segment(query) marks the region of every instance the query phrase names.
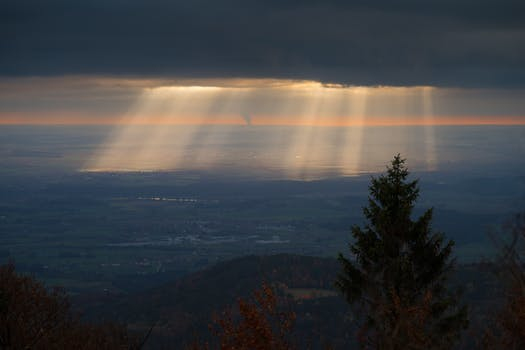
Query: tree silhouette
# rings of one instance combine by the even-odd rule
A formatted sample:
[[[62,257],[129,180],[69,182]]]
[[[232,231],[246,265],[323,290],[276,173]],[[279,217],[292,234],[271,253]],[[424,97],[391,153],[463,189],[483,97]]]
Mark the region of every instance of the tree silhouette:
[[[62,289],[54,289],[49,291],[45,286],[31,277],[18,275],[13,264],[0,266],[0,349],[127,349],[136,348],[136,342],[129,337],[125,327],[111,323],[99,324],[90,324],[82,323],[70,312],[70,304],[66,295]]]
[[[503,307],[489,326],[485,329],[482,346],[487,349],[525,349],[525,213],[517,215],[511,223],[507,226],[505,231],[511,236],[497,239],[495,243],[500,244],[501,256],[497,264],[498,272],[505,290],[505,301]]]
[[[290,338],[292,329],[295,321],[295,314],[290,311],[279,311],[278,298],[274,290],[267,284],[263,283],[261,290],[256,290],[253,294],[253,301],[248,301],[241,298],[238,299],[238,317],[234,317],[232,309],[225,310],[220,316],[214,316],[213,323],[210,327],[211,332],[218,340],[217,348],[224,350],[236,349],[237,350],[291,350],[296,348]],[[188,348],[193,350],[204,349],[211,349],[209,344],[201,345],[197,340]]]
[[[359,340],[363,348],[392,349],[448,349],[458,340],[461,332],[468,324],[466,307],[458,307],[458,294],[447,289],[446,280],[454,264],[451,258],[453,241],[445,241],[443,234],[431,232],[432,209],[428,209],[414,222],[411,217],[419,192],[418,180],[409,181],[404,159],[398,154],[387,168],[387,173],[378,177],[372,177],[368,205],[363,211],[368,223],[364,228],[352,226],[353,242],[349,245],[352,256],[349,260],[339,253],[342,270],[336,281],[336,286],[350,304],[357,306],[356,311],[361,311]]]

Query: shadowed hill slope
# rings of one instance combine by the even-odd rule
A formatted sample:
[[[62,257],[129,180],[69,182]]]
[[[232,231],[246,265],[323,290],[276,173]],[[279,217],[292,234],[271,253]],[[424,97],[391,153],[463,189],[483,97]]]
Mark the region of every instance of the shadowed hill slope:
[[[239,297],[248,298],[255,289],[259,288],[264,280],[276,287],[281,295],[288,295],[291,302],[289,306],[297,313],[296,334],[309,343],[316,345],[324,342],[323,338],[330,335],[334,338],[344,338],[344,328],[340,327],[341,320],[347,318],[348,307],[332,288],[339,267],[336,259],[289,255],[284,254],[271,256],[248,256],[219,263],[208,269],[189,275],[171,283],[120,300],[115,307],[96,312],[106,318],[127,322],[131,329],[144,333],[151,325],[156,325],[152,336],[148,342],[150,346],[159,347],[187,343],[193,339],[195,334],[204,337],[208,334],[208,326],[214,312],[220,312],[234,304]]]
[[[98,307],[84,306],[90,308],[89,312],[98,317],[127,323],[130,329],[144,335],[151,326],[155,325],[153,332],[147,343],[145,348],[166,349],[182,348],[197,336],[204,340],[209,334],[208,327],[214,313],[218,313],[235,304],[239,297],[246,298],[265,281],[276,287],[279,294],[288,296],[289,306],[297,315],[294,333],[302,347],[321,348],[328,344],[336,348],[348,348],[357,341],[349,306],[334,290],[333,285],[340,266],[336,259],[284,254],[267,256],[247,256],[219,263],[207,269],[191,274],[169,283],[131,295],[120,297]],[[472,310],[473,327],[482,324],[488,310],[494,310],[501,292],[494,277],[485,265],[459,265],[451,283],[464,287],[464,298]]]

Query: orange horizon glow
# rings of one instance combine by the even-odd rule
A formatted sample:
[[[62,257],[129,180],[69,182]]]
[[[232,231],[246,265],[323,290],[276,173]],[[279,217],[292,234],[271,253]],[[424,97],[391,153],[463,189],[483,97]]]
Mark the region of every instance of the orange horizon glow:
[[[289,178],[315,178],[314,164],[337,169],[340,174],[357,174],[364,168],[369,169],[368,157],[379,152],[379,145],[370,143],[365,127],[386,127],[381,134],[382,141],[394,143],[403,153],[412,150],[412,142],[419,142],[417,149],[427,170],[435,170],[440,160],[440,146],[436,131],[438,126],[511,126],[525,125],[525,106],[521,97],[525,91],[500,91],[422,86],[350,86],[298,80],[254,79],[195,79],[171,81],[130,79],[69,77],[64,79],[31,79],[0,82],[0,125],[81,126],[106,126],[111,129],[106,140],[97,147],[81,169],[146,170],[173,169],[204,169],[229,162],[252,163],[284,170]],[[237,133],[242,134],[243,147],[233,150]],[[402,127],[420,126],[416,133]],[[275,154],[272,147],[279,147],[279,152]],[[262,151],[251,154],[254,149]]]
[[[0,125],[106,125],[110,126],[157,125],[230,125],[277,126],[341,127],[384,126],[497,125],[525,125],[524,108],[504,109],[487,109],[482,103],[488,91],[443,88],[428,86],[349,86],[305,80],[253,79],[177,79],[173,80],[70,76],[59,78],[34,78],[0,79],[0,101],[16,101],[16,106],[27,106],[27,110],[0,110]],[[468,101],[477,95],[480,103],[467,105],[457,102],[456,94]],[[103,106],[113,104],[119,108],[108,109]]]
[[[416,116],[398,117],[368,116],[361,118],[354,116],[326,116],[310,120],[295,116],[282,116],[252,115],[250,126],[305,126],[328,127],[355,127],[378,126],[422,126],[501,125],[525,125],[525,116],[434,116],[432,120]],[[216,125],[247,126],[246,121],[240,116],[198,116],[193,116],[189,118],[160,116],[153,118],[138,118],[130,120],[122,116],[113,116],[101,118],[94,118],[81,114],[75,113],[55,114],[47,116],[37,115],[14,115],[0,116],[0,125],[37,125],[41,126],[48,125],[104,125],[108,126],[137,125]]]

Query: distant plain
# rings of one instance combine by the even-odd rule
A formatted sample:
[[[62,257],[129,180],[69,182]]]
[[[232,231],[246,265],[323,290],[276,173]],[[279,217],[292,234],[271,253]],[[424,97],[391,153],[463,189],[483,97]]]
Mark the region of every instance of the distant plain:
[[[352,224],[363,224],[361,208],[366,205],[370,177],[383,171],[393,155],[399,152],[406,158],[413,177],[420,179],[421,195],[416,212],[435,207],[434,229],[442,231],[456,242],[455,254],[462,263],[479,261],[491,257],[495,250],[488,234],[497,235],[506,220],[525,207],[525,126],[439,126],[432,129],[434,144],[428,145],[428,130],[423,127],[367,127],[362,129],[358,155],[350,148],[338,148],[335,141],[342,128],[319,127],[310,135],[322,140],[323,153],[290,169],[283,160],[286,140],[293,127],[275,127],[243,126],[201,128],[199,135],[209,141],[186,144],[183,157],[190,160],[193,154],[210,154],[200,162],[184,163],[163,169],[109,169],[105,171],[89,171],[86,166],[104,147],[115,131],[109,126],[0,126],[0,261],[13,260],[21,272],[28,272],[52,285],[64,285],[72,294],[95,291],[128,292],[161,283],[224,260],[249,254],[289,253],[328,257],[347,250]],[[358,165],[350,171],[338,161],[345,152],[358,156]],[[176,140],[175,135],[163,144],[168,163]],[[173,127],[173,135],[184,133],[184,127]],[[298,160],[306,154],[296,154]]]

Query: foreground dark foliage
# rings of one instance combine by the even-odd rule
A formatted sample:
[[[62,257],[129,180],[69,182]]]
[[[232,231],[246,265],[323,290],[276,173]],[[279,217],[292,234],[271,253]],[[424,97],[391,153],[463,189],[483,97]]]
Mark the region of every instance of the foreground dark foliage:
[[[291,339],[291,333],[295,320],[295,314],[290,311],[279,311],[278,298],[274,290],[268,284],[263,284],[260,290],[256,290],[253,294],[253,301],[248,301],[241,298],[238,299],[238,317],[234,316],[232,309],[228,309],[220,315],[215,316],[210,329],[216,340],[211,347],[209,343],[201,346],[197,342],[192,345],[191,350],[217,348],[223,350],[231,349],[246,350],[290,350],[297,349]]]
[[[502,309],[495,317],[491,325],[486,328],[483,340],[483,346],[487,349],[525,349],[525,214],[519,214],[515,218],[504,231],[508,234],[495,241],[500,244],[501,254],[500,260],[498,265],[499,269],[498,274],[505,289],[505,301]]]
[[[0,266],[0,349],[125,349],[138,348],[137,343],[129,337],[125,327],[111,323],[101,324],[88,324],[80,322],[72,313],[70,309],[70,304],[63,290],[59,289],[48,290],[41,283],[30,277],[17,275],[13,264]]]

